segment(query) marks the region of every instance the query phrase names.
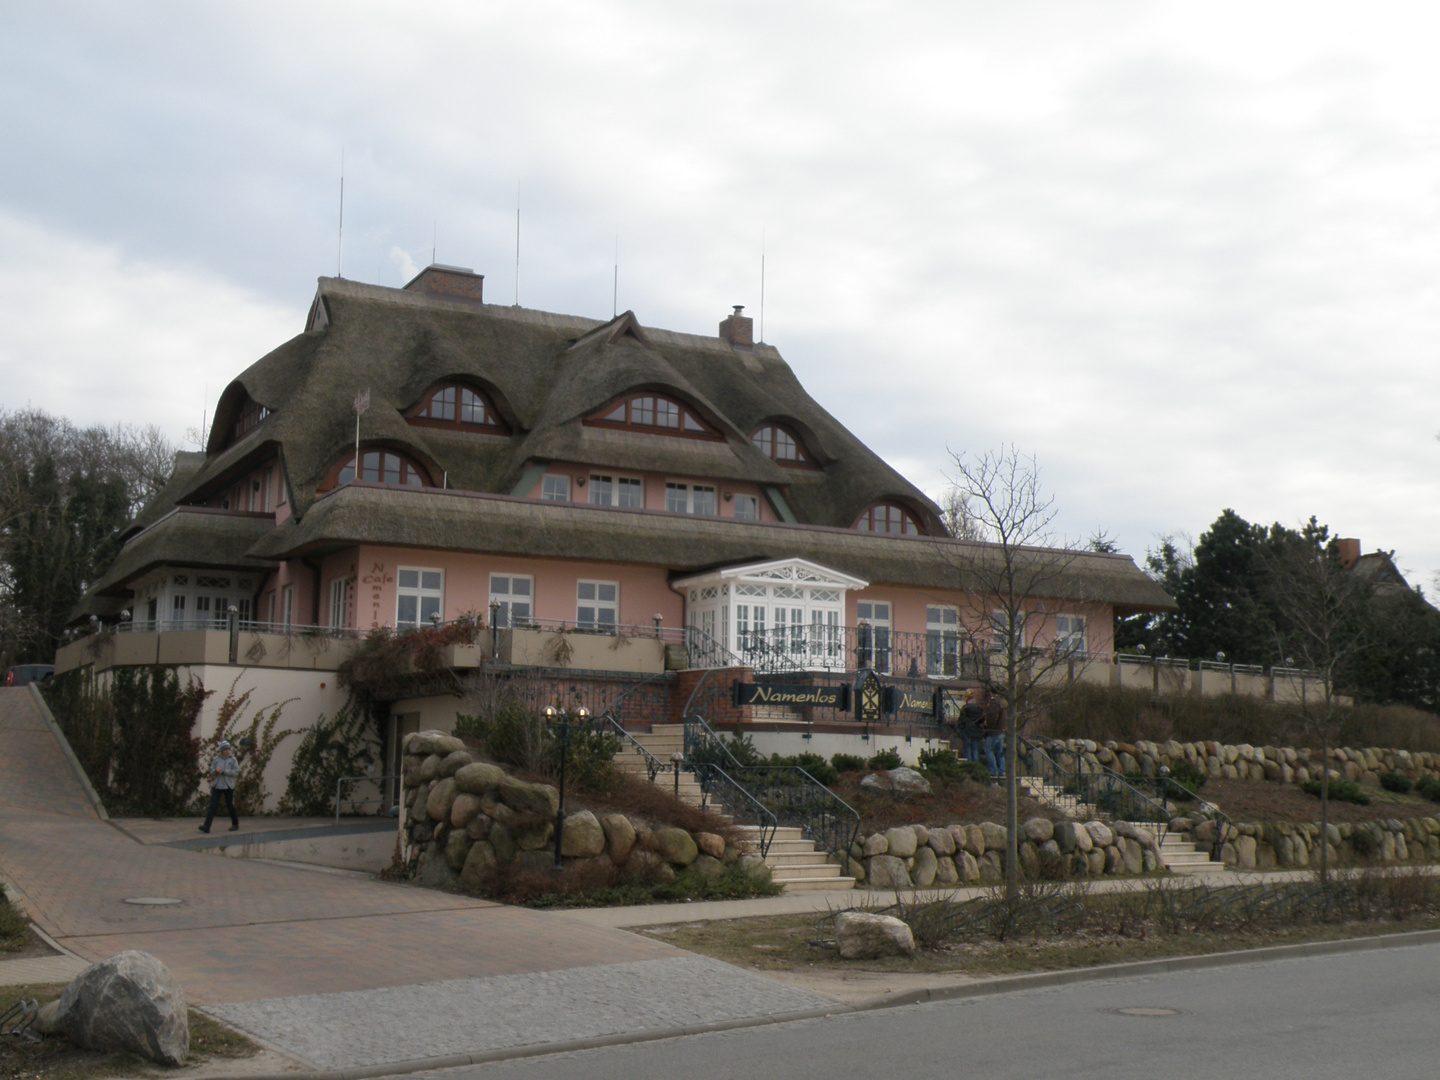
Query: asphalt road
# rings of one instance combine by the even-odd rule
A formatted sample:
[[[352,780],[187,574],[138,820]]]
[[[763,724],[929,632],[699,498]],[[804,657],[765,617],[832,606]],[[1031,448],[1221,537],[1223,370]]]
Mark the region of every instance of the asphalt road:
[[[721,1080],[781,1077],[797,1080],[874,1080],[887,1077],[980,1075],[988,1078],[1231,1080],[1238,1078],[1422,1077],[1433,1074],[1440,1012],[1440,944],[1317,958],[1275,961],[1152,977],[1085,983],[1065,987],[885,1010],[424,1074],[439,1080],[608,1080],[670,1080],[678,1076]],[[1123,1015],[1116,1009],[1175,1010],[1174,1016]]]

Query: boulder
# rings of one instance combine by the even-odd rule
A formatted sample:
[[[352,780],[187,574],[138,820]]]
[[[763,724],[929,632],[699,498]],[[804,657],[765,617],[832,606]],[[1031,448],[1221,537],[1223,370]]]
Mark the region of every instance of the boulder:
[[[959,884],[959,873],[953,859],[948,856],[938,856],[935,875],[935,884],[943,886],[954,886]]]
[[[40,1006],[34,1022],[34,1028],[39,1034],[47,1036],[61,1034],[58,1021],[59,998]]]
[[[665,826],[654,830],[656,849],[660,855],[670,863],[684,868],[694,862],[699,853],[699,848],[692,836],[685,830],[677,827]]]
[[[934,883],[937,875],[937,855],[927,846],[917,849],[914,859],[914,864],[910,871],[911,879],[916,887],[928,887]]]
[[[836,917],[835,934],[840,956],[845,959],[871,959],[892,955],[912,955],[916,948],[913,934],[908,925],[894,917],[856,911],[843,911]]]
[[[885,774],[888,778],[892,789],[899,792],[930,794],[932,790],[931,786],[921,773],[913,769],[904,766],[890,770]]]
[[[928,846],[929,831],[925,826],[916,824],[909,827],[915,832],[917,848]]]
[[[1002,851],[1006,849],[1007,843],[1006,829],[1002,826],[986,821],[979,826],[983,841],[983,849],[982,853],[990,851]]]
[[[553,851],[548,849],[541,850],[521,851],[517,853],[514,862],[514,869],[536,874],[549,874],[554,872],[555,864]]]
[[[892,855],[877,855],[866,860],[866,880],[870,887],[879,889],[892,888],[896,889],[912,887],[912,882],[903,860]]]
[[[966,850],[956,855],[956,870],[961,881],[965,884],[971,884],[981,880],[981,870],[979,862],[973,854]]]
[[[417,876],[419,883],[423,886],[436,889],[452,889],[458,884],[458,877],[446,861],[444,848],[438,844],[433,844],[421,855]]]
[[[668,882],[674,880],[674,869],[656,852],[636,846],[630,853],[622,868],[625,873],[647,880]]]
[[[705,877],[714,877],[724,872],[724,864],[718,859],[706,853],[700,853],[688,869]]]
[[[478,796],[483,796],[493,791],[507,774],[500,767],[490,763],[475,762],[458,768],[453,778],[459,791]]]
[[[185,1064],[189,1048],[188,1014],[183,989],[160,960],[142,951],[125,951],[85,968],[64,990],[55,1012],[55,1025],[74,1045],[99,1052],[128,1052],[165,1065],[178,1066]]]
[[[1093,847],[1085,856],[1088,867],[1088,876],[1095,877],[1105,874],[1107,862],[1105,853],[1107,849]]]
[[[735,864],[739,871],[757,885],[769,885],[772,880],[772,873],[771,869],[760,855],[747,854],[740,857]]]
[[[464,830],[455,830],[447,837],[445,849],[445,859],[450,868],[458,873],[465,864],[469,849],[473,842]]]
[[[1104,848],[1104,873],[1112,875],[1125,873],[1125,863],[1118,847],[1112,845]]]
[[[1043,843],[1052,839],[1054,832],[1054,825],[1049,819],[1041,817],[1035,817],[1023,822],[1022,831],[1025,838],[1037,844]]]
[[[934,829],[929,831],[927,843],[937,856],[952,856],[956,850],[956,841],[952,833],[947,829]]]
[[[623,864],[629,856],[636,843],[636,832],[634,826],[625,815],[618,813],[608,813],[599,820],[605,834],[607,845],[611,859],[617,865]]]
[[[979,825],[969,825],[964,827],[964,839],[962,843],[957,835],[957,842],[967,851],[978,858],[984,854],[986,849],[986,841],[984,833]]]
[[[866,873],[864,863],[852,857],[848,857],[846,861],[847,863],[847,869],[843,872],[854,879],[857,884],[863,884],[866,879]]]
[[[573,814],[568,814],[564,820],[561,838],[561,854],[568,857],[589,858],[600,855],[606,848],[606,836],[604,830],[596,816],[590,810],[583,810]]]
[[[977,862],[980,875],[979,880],[980,884],[989,885],[998,883],[1003,879],[1002,866],[998,852],[988,851]]]
[[[517,849],[521,851],[535,851],[552,847],[554,835],[554,821],[547,818],[537,818],[532,815],[517,816],[507,827]]]
[[[1239,836],[1234,842],[1236,854],[1236,866],[1240,869],[1255,869],[1257,865],[1257,844],[1255,838],[1248,836]]]
[[[471,846],[459,875],[458,884],[465,892],[475,893],[481,890],[484,874],[496,865],[497,859],[493,848],[487,841],[477,841]]]
[[[450,813],[450,823],[456,829],[466,829],[475,818],[481,815],[481,801],[479,797],[469,793],[458,793],[452,803]]]
[[[483,840],[488,837],[493,823],[491,819],[483,814],[477,814],[465,827],[465,832],[473,840]]]
[[[445,756],[439,765],[439,777],[452,777],[462,767],[475,761],[474,757],[468,750],[460,749]]]
[[[421,780],[425,782],[433,781],[439,778],[439,768],[443,760],[440,755],[432,753],[422,760],[419,772]]]
[[[876,833],[866,838],[862,847],[862,857],[868,857],[888,853],[888,841],[884,833]]]
[[[437,781],[430,790],[426,804],[426,813],[433,820],[440,822],[448,822],[453,802],[457,794],[455,781],[450,777]]]
[[[1094,845],[1098,847],[1110,847],[1114,842],[1114,836],[1110,828],[1098,820],[1093,820],[1085,823],[1085,828],[1089,832]]]
[[[1068,821],[1054,823],[1053,834],[1053,839],[1060,851],[1068,855],[1076,849],[1076,828],[1075,823]],[[1082,826],[1079,831],[1084,831]]]
[[[725,839],[717,834],[707,832],[698,832],[694,834],[694,839],[701,852],[716,859],[722,858],[725,852],[726,844]]]
[[[496,821],[491,825],[488,838],[497,860],[502,863],[508,863],[512,861],[518,849],[517,845],[507,826],[500,822]]]
[[[903,859],[914,855],[918,847],[916,833],[908,826],[900,826],[886,831],[887,849],[887,854]]]
[[[1040,860],[1038,848],[1033,842],[1027,840],[1019,843],[1019,859],[1021,874],[1029,879],[1037,879],[1040,875]]]
[[[531,813],[554,819],[559,808],[559,794],[557,789],[551,785],[527,782],[515,777],[505,774],[497,786],[497,794],[501,802],[522,813]]]
[[[1130,837],[1120,837],[1115,846],[1120,849],[1126,872],[1132,874],[1142,873],[1144,867],[1143,851],[1145,850],[1139,842]]]

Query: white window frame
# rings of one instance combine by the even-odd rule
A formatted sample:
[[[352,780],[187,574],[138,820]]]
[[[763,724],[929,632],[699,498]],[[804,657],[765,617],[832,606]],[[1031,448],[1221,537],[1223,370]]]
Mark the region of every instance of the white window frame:
[[[588,500],[591,505],[595,505],[637,509],[643,509],[645,505],[643,478],[613,474],[592,474],[589,479],[589,487]],[[626,486],[638,489],[638,502],[622,502],[622,492]],[[600,490],[600,484],[605,484],[608,488],[608,498],[604,499],[597,497]]]
[[[927,676],[933,678],[956,678],[960,675],[961,634],[958,608],[952,605],[940,604],[926,604],[927,623],[926,630],[926,664]]]
[[[570,490],[571,479],[568,475],[560,474],[545,474],[542,479],[540,501],[561,502],[571,502]]]
[[[871,668],[879,672],[888,673],[893,659],[893,642],[892,623],[894,611],[892,602],[872,600],[858,600],[857,605],[857,651],[863,666]],[[866,634],[858,632],[861,627],[868,629],[868,642]],[[883,617],[879,609],[884,611]]]
[[[283,588],[282,595],[282,617],[283,625],[288,628],[293,624],[294,612],[294,585],[288,585]]]
[[[1009,621],[1007,612],[1000,610],[989,613],[990,650],[991,654],[1004,654],[1006,650],[1006,640],[1009,635]],[[1023,652],[1026,647],[1025,631],[1026,613],[1022,610],[1015,612],[1019,625],[1019,631],[1017,643],[1017,655]]]
[[[1088,623],[1085,616],[1066,613],[1055,615],[1055,626],[1054,645],[1056,654],[1061,656],[1082,657],[1088,654]]]
[[[501,605],[495,615],[494,628],[499,629],[514,628],[511,613],[513,606],[522,595],[529,610],[520,617],[521,625],[529,625],[535,618],[535,588],[533,575],[492,572],[489,576],[489,592],[491,611],[497,602]],[[522,580],[528,583],[528,593],[515,593],[512,583],[517,580]],[[496,579],[503,579],[507,584],[506,590],[502,592],[496,590]]]
[[[700,516],[718,516],[717,490],[714,484],[694,483],[687,481],[666,481],[666,511]],[[700,492],[709,492],[711,509],[706,512],[695,509],[695,495]],[[672,507],[671,492],[683,493],[683,505],[679,509]]]
[[[619,625],[619,583],[615,581],[605,581],[593,579],[579,579],[576,588],[576,624],[583,629],[613,629]],[[587,619],[582,613],[587,609],[593,612],[593,617]],[[612,617],[607,621],[603,618],[603,613],[608,611]],[[604,598],[606,590],[611,590],[610,600]],[[584,594],[588,591],[593,594],[588,597]]]
[[[396,595],[395,626],[423,628],[431,624],[426,601],[434,601],[434,609],[443,619],[445,571],[435,567],[401,566],[396,569]],[[415,617],[413,621],[401,619],[402,599],[415,599]],[[415,586],[402,585],[402,576],[412,572],[417,575]],[[439,581],[438,586],[427,585],[425,576],[430,574],[438,575]]]
[[[346,577],[337,577],[331,581],[330,591],[329,624],[333,629],[346,626],[346,615],[349,583]]]
[[[736,494],[733,501],[733,515],[737,520],[760,521],[759,497],[755,495],[743,494]],[[754,509],[752,514],[742,514],[740,510],[742,505],[747,505]]]

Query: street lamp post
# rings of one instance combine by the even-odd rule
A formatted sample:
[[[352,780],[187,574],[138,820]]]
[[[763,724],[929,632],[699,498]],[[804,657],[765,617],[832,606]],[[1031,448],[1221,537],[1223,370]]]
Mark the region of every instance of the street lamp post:
[[[492,637],[492,660],[498,660],[498,646],[499,642],[498,633],[498,624],[499,616],[502,606],[500,601],[492,599],[490,606],[490,626]]]
[[[559,722],[560,736],[559,796],[555,827],[554,854],[554,870],[558,873],[563,869],[562,854],[563,829],[565,814],[565,784],[570,720],[572,714],[569,710],[551,705],[546,707],[544,714],[548,723]],[[589,712],[583,705],[573,712],[574,718],[583,723],[589,719]]]

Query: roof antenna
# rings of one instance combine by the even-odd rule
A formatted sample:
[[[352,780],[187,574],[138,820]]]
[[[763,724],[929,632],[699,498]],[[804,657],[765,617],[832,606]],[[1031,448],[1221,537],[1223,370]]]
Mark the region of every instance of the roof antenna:
[[[432,261],[431,265],[435,265],[436,261],[436,255],[438,235],[438,218],[432,224]]]
[[[614,273],[612,297],[612,319],[618,315],[618,232],[615,239],[615,250]]]
[[[339,225],[337,252],[337,278],[343,277],[343,211],[344,189],[344,148],[342,143],[342,155],[340,176]]]
[[[519,185],[517,181],[516,241],[515,274],[515,295],[514,306],[519,307],[518,291],[519,287],[520,265],[520,226]]]
[[[759,343],[764,344],[765,279],[765,233],[762,227],[762,252],[760,274],[760,326]]]

